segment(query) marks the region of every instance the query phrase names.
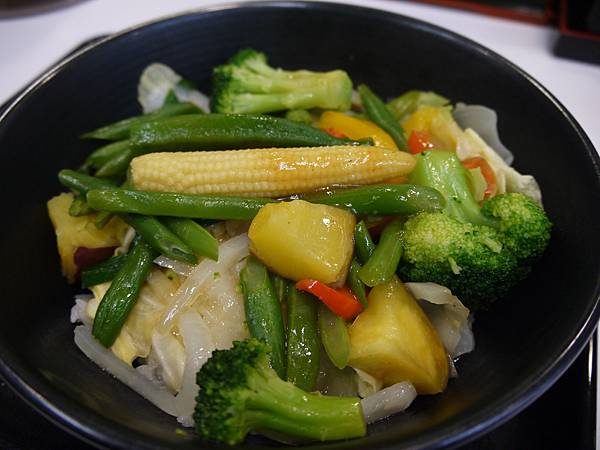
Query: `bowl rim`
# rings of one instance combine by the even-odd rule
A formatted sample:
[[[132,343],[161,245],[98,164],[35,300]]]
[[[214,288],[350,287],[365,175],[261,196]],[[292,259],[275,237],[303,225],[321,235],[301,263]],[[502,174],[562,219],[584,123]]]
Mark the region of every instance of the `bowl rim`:
[[[522,77],[551,103],[576,133],[593,164],[597,176],[600,181],[600,156],[583,129],[565,107],[543,85],[522,69],[504,57],[471,39],[437,25],[408,16],[386,10],[343,3],[302,0],[262,1],[236,2],[195,8],[164,16],[137,24],[92,42],[58,61],[27,85],[14,99],[0,116],[0,132],[6,121],[19,104],[47,83],[65,67],[104,44],[130,34],[191,16],[224,12],[230,10],[262,8],[325,10],[358,14],[372,19],[402,21],[415,28],[429,32],[462,45],[508,67],[512,71]],[[36,371],[30,369],[0,342],[0,376],[20,398],[57,426],[87,443],[98,447],[125,448],[163,448],[160,444],[130,429],[92,411],[61,393]],[[557,358],[520,383],[509,395],[486,407],[480,409],[458,427],[440,426],[441,434],[434,437],[427,433],[409,437],[405,442],[408,448],[439,448],[452,447],[469,442],[499,426],[523,410],[552,386],[567,369],[583,349],[596,327],[600,314],[600,276],[598,276],[586,319],[562,350]],[[374,443],[371,448],[392,450],[395,446],[395,442]]]

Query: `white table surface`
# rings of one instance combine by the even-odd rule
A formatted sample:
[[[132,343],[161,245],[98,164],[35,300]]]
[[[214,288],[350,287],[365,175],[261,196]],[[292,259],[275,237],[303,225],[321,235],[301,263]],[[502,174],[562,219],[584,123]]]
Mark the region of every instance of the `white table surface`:
[[[585,130],[595,147],[600,152],[600,66],[555,57],[552,53],[552,48],[558,36],[557,30],[549,27],[522,23],[445,8],[402,1],[362,0],[339,0],[337,2],[371,7],[418,18],[457,32],[486,46],[515,63],[539,81],[563,103]],[[42,14],[20,18],[0,19],[0,105],[29,82],[34,77],[82,42],[88,39],[176,13],[231,2],[219,0],[87,0],[71,6]]]

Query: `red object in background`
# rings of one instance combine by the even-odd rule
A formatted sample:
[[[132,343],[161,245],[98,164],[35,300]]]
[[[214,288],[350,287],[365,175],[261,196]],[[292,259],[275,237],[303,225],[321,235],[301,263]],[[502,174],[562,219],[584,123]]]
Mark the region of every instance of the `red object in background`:
[[[414,0],[422,3],[426,3],[441,6],[461,9],[477,13],[509,19],[537,24],[545,24],[554,23],[556,18],[556,12],[555,1],[551,0],[543,0],[535,2],[531,1],[527,2],[509,1],[504,2],[498,1],[479,1],[457,0]],[[501,6],[502,2],[506,5]]]
[[[560,13],[559,22],[560,36],[554,48],[554,53],[558,56],[575,59],[600,65],[600,9],[599,0],[578,1],[573,1],[561,0],[560,5]]]

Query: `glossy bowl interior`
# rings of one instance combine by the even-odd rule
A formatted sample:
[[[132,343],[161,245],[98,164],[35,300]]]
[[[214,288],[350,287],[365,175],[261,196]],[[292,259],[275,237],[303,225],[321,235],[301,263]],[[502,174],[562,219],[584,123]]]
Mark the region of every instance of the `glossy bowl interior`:
[[[273,65],[289,68],[346,69],[356,84],[365,82],[386,98],[410,89],[434,90],[456,101],[486,105],[498,111],[501,139],[516,155],[515,165],[520,171],[534,174],[542,187],[545,206],[555,225],[550,247],[529,278],[487,312],[478,314],[474,326],[477,348],[458,363],[459,378],[451,381],[444,395],[419,398],[407,412],[371,426],[366,438],[317,446],[321,448],[381,448],[436,447],[464,442],[515,414],[547,389],[567,367],[587,340],[597,321],[600,271],[600,236],[598,232],[600,195],[599,158],[586,136],[562,106],[546,91],[514,65],[474,43],[435,26],[385,12],[333,4],[301,3],[264,3],[214,9],[168,19],[120,34],[86,50],[40,79],[0,120],[0,153],[3,169],[0,184],[5,212],[0,227],[0,248],[2,299],[0,306],[0,374],[28,401],[58,424],[95,443],[117,447],[185,449],[202,447],[192,433],[175,433],[177,423],[89,361],[73,344],[69,310],[75,290],[61,278],[53,233],[44,206],[48,198],[62,190],[55,177],[60,168],[77,167],[93,146],[77,138],[82,132],[140,111],[136,101],[136,83],[143,68],[154,60],[166,63],[208,92],[211,69],[243,46],[267,51]],[[278,445],[255,437],[249,441],[253,449]]]

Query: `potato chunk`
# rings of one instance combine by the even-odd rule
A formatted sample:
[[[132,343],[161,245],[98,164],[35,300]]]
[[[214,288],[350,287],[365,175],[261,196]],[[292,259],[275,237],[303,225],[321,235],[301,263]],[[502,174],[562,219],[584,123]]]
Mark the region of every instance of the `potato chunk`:
[[[344,283],[353,250],[353,234],[355,223],[355,217],[351,212],[332,206],[314,204],[301,200],[294,201],[269,204],[262,208],[252,222],[248,233],[250,241],[250,250],[273,271],[286,278],[294,280],[307,279],[315,279],[328,284]]]
[[[413,384],[419,394],[435,394],[444,390],[448,379],[448,363],[445,349],[432,325],[416,301],[398,278],[394,277],[390,282],[373,288],[368,296],[369,307],[359,315],[349,329],[351,348],[349,365],[362,370],[383,381],[385,386],[404,381],[408,381]]]
[[[115,217],[102,229],[97,229],[94,224],[95,214],[76,217],[69,215],[69,208],[74,196],[70,193],[63,193],[47,201],[48,213],[55,230],[58,249],[61,260],[62,273],[66,276],[69,282],[74,282],[79,269],[75,264],[74,255],[78,247],[97,248],[119,246],[120,241],[127,229],[127,225],[120,219]]]

